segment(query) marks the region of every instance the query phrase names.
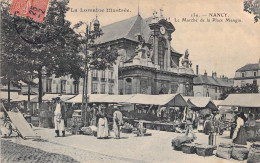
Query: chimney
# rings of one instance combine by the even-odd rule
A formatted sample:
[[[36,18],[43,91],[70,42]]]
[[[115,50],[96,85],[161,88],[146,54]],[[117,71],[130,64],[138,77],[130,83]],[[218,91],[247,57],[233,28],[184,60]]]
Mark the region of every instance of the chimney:
[[[207,73],[205,69],[204,76],[207,76]]]
[[[212,72],[212,76],[215,80],[217,76],[217,73],[216,72]]]
[[[200,74],[199,73],[199,65],[196,65],[196,75]]]

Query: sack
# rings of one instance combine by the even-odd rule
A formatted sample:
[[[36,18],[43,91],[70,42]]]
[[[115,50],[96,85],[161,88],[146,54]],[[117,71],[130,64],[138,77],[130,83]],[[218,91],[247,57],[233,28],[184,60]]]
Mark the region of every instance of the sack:
[[[181,149],[183,153],[190,154],[194,154],[196,151],[196,144],[192,143],[188,144],[182,144]]]
[[[234,146],[232,150],[232,152],[231,156],[233,159],[242,161],[248,158],[248,155],[249,151],[246,147],[242,146]]]
[[[232,144],[228,144],[220,143],[220,144],[217,149],[216,154],[216,156],[222,158],[226,159],[230,159],[231,158],[232,148]]]
[[[212,155],[214,150],[214,146],[210,145],[203,144],[205,145],[197,145],[196,148],[196,154],[200,156],[211,156]]]
[[[252,145],[251,146],[249,150],[248,158],[247,163],[255,163],[260,162],[260,149],[259,145],[254,144]]]
[[[81,130],[82,131],[84,135],[93,135],[92,129],[89,127],[82,127]]]
[[[186,143],[190,143],[193,142],[193,139],[187,136],[179,136],[175,138],[172,140],[172,146],[173,146],[175,150],[179,150],[180,152],[181,148],[181,145]]]

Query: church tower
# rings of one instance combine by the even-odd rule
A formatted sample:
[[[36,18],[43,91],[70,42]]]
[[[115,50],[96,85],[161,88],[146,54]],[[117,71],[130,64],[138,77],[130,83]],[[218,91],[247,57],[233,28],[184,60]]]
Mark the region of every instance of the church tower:
[[[154,12],[153,15],[153,19],[151,23],[149,26],[151,30],[151,38],[150,42],[153,46],[153,55],[152,59],[153,63],[157,66],[162,70],[166,70],[167,71],[171,66],[171,39],[172,41],[171,35],[175,30],[174,26],[164,18],[162,12],[163,11],[161,8],[160,13],[160,17],[157,16],[157,12]]]

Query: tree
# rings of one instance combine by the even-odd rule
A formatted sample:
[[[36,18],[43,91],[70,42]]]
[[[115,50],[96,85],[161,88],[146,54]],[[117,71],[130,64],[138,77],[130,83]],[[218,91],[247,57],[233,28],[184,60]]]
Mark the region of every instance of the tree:
[[[68,1],[51,0],[49,4],[48,12],[43,23],[39,23],[27,18],[15,16],[9,14],[10,6],[7,1],[0,11],[4,13],[1,18],[4,25],[1,28],[1,35],[3,51],[1,53],[2,54],[1,62],[6,62],[11,54],[12,60],[14,66],[23,65],[14,69],[15,72],[13,76],[17,77],[18,72],[28,72],[36,73],[36,75],[39,80],[38,87],[39,85],[39,103],[41,103],[43,94],[42,87],[42,78],[44,74],[48,76],[54,74],[58,77],[69,74],[76,80],[83,76],[83,57],[78,54],[80,49],[78,48],[80,44],[78,37],[79,37],[70,26],[70,22],[64,19],[66,11],[70,8],[67,7]],[[10,65],[3,65],[4,68],[9,69]]]
[[[88,78],[88,74],[89,70],[104,70],[113,66],[116,62],[115,62],[119,55],[118,54],[118,50],[115,48],[108,45],[100,45],[96,43],[96,39],[101,36],[103,35],[102,30],[98,27],[100,26],[99,22],[96,17],[96,20],[94,20],[88,24],[87,22],[83,22],[81,21],[74,25],[74,30],[78,31],[82,25],[86,25],[86,31],[77,32],[81,35],[81,36],[79,40],[81,43],[80,49],[84,54],[84,74],[85,72],[84,79],[83,87],[82,104],[82,110],[83,120],[85,127],[87,124],[88,126],[87,121],[86,107],[88,103],[87,100],[87,92]],[[93,25],[93,29],[91,28],[92,26],[92,22],[94,22]]]
[[[230,94],[245,93],[257,93],[259,92],[258,87],[258,85],[256,84],[250,84],[249,83],[245,84],[246,85],[240,87],[236,86],[237,87],[231,87],[228,91],[224,91],[220,96],[220,99],[223,100]]]
[[[244,11],[248,12],[249,13],[254,15],[254,21],[255,23],[259,21],[260,19],[260,0],[245,0],[244,3]]]

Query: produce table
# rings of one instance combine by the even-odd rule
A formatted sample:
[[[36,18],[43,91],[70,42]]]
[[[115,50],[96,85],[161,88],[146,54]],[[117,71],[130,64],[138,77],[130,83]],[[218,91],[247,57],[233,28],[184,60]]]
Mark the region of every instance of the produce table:
[[[148,121],[142,120],[144,127],[148,129],[154,129],[162,131],[174,131],[176,127],[177,124],[169,123],[165,122],[165,123],[157,121],[151,122],[153,121]],[[134,121],[137,125],[139,122],[139,120],[134,120]]]

